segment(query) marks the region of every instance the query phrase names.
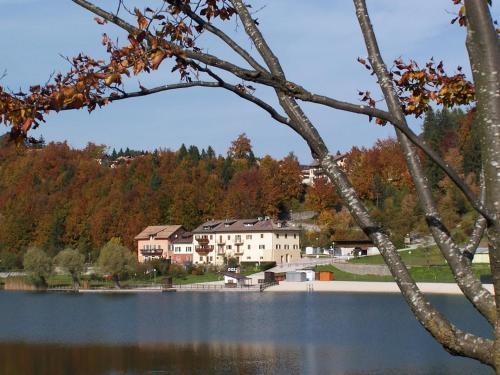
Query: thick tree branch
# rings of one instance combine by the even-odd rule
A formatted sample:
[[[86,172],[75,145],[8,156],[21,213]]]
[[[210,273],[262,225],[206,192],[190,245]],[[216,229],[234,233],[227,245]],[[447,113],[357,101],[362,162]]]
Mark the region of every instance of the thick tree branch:
[[[500,49],[498,36],[493,23],[487,2],[483,0],[464,0],[467,23],[467,45],[476,91],[477,104],[476,109],[476,125],[480,129],[482,162],[486,192],[485,199],[485,205],[494,214],[496,221],[488,223],[488,230],[490,265],[492,272],[497,310],[498,321],[495,327],[495,348],[494,359],[497,373],[500,373],[500,187],[500,79],[499,75],[500,63]]]
[[[352,186],[345,175],[336,163],[334,157],[325,153],[328,149],[317,132],[309,132],[310,128],[316,130],[302,110],[294,100],[281,91],[277,90],[280,103],[290,117],[293,122],[299,122],[295,127],[299,129],[299,133],[309,144],[313,153],[321,157],[324,170],[335,184],[339,191],[342,198],[348,206],[351,213],[360,226],[374,241],[381,250],[383,256],[404,296],[417,318],[431,334],[437,338],[447,350],[455,354],[469,356],[491,365],[492,361],[491,354],[493,345],[491,341],[464,333],[460,331],[450,323],[429,304],[412,279],[392,243],[380,227],[372,221],[367,210],[357,196]],[[246,9],[239,0],[232,1],[242,21],[247,33],[258,47],[259,51],[273,74],[278,74],[284,79],[285,75],[277,59],[265,42]]]
[[[324,142],[318,142],[321,138],[317,130],[312,124],[297,103],[295,99],[282,89],[275,88],[280,104],[291,120],[290,127],[298,133],[308,144],[314,157],[321,158],[329,152]],[[278,59],[274,54],[250,15],[246,6],[241,0],[231,0],[232,3],[243,25],[246,32],[273,75],[283,81],[286,81],[285,74]]]
[[[458,285],[464,294],[482,315],[494,326],[496,320],[495,302],[492,295],[484,288],[473,272],[469,261],[464,257],[459,248],[453,241],[438,212],[430,189],[422,169],[416,152],[409,139],[396,127],[397,136],[406,158],[408,167],[415,185],[421,206],[425,213],[427,223],[435,240],[448,263]],[[400,101],[394,89],[393,84],[381,55],[368,13],[365,0],[354,0],[357,16],[364,38],[370,62],[376,74],[390,112],[399,122],[407,127],[406,120],[402,111]],[[485,207],[479,202],[481,208]]]
[[[377,76],[379,84],[383,92],[392,119],[391,123],[395,126],[397,130],[403,133],[405,137],[418,146],[444,171],[463,193],[477,212],[478,212],[488,220],[493,222],[493,217],[468,186],[449,165],[443,161],[433,150],[424,143],[420,144],[416,143],[416,136],[409,128],[401,108],[401,104],[394,88],[393,84],[379,50],[370,20],[369,19],[366,5],[364,0],[362,1],[354,1],[356,9],[356,13],[361,26],[369,54],[369,60]],[[415,153],[409,149],[406,148],[404,153]]]
[[[398,252],[381,226],[372,219],[367,209],[358,197],[354,189],[345,174],[335,161],[333,155],[329,155],[322,160],[322,166],[325,172],[335,184],[340,194],[360,228],[371,238],[380,250],[385,262],[388,266],[406,301],[417,319],[432,336],[450,353],[476,359],[493,367],[492,351],[493,347],[493,341],[462,332],[453,325],[428,302],[415,283],[404,264]]]
[[[193,81],[191,82],[163,85],[148,89],[143,89],[139,91],[123,93],[123,94],[109,96],[100,100],[100,104],[104,104],[107,102],[112,102],[132,98],[146,96],[166,91],[195,87],[222,88],[232,92],[242,98],[251,102],[260,107],[270,114],[270,116],[279,122],[288,126],[291,120],[280,114],[270,105],[258,98],[241,89],[234,85],[229,84],[223,81],[212,82],[202,81]],[[68,110],[74,108],[62,108],[62,110]]]

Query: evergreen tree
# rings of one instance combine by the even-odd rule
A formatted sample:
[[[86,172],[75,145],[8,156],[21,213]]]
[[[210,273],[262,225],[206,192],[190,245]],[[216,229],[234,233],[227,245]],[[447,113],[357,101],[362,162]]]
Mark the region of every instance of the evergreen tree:
[[[191,145],[188,150],[188,155],[190,160],[194,162],[198,162],[200,159],[200,154],[198,149],[195,145]]]
[[[216,156],[214,149],[210,146],[208,146],[207,151],[207,157],[211,159],[214,159]]]
[[[180,162],[180,160],[184,160],[188,154],[185,144],[183,143],[177,152],[177,158]]]

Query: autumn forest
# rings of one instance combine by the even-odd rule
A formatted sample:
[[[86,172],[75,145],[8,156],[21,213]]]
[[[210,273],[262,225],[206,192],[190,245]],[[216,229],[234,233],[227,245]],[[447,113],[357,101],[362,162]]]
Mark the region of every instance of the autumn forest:
[[[201,150],[195,146],[181,146],[177,151],[161,149],[147,152],[128,150],[110,150],[104,145],[89,144],[85,149],[73,149],[65,143],[47,143],[16,145],[3,135],[0,144],[0,268],[19,268],[24,253],[30,245],[37,245],[53,256],[69,245],[80,250],[88,262],[97,259],[99,250],[111,237],[120,237],[125,245],[132,249],[134,236],[146,225],[177,223],[191,229],[210,218],[238,218],[264,216],[289,219],[291,212],[310,210],[317,212],[316,218],[310,221],[322,231],[305,233],[303,243],[330,246],[332,239],[365,238],[339,199],[332,184],[327,179],[318,179],[313,186],[303,185],[299,160],[291,153],[280,161],[268,156],[254,156],[250,140],[243,134],[234,141],[225,155],[217,155],[211,147]],[[411,232],[427,233],[426,227],[400,147],[394,139],[384,139],[369,148],[351,148],[344,160],[344,168],[359,194],[376,219],[382,223],[396,243],[401,246],[405,235]],[[443,110],[426,114],[420,136],[463,176],[472,188],[477,191],[481,159],[473,112]],[[446,224],[453,228],[452,235],[461,243],[472,230],[475,214],[462,195],[434,164],[424,162],[426,172]]]

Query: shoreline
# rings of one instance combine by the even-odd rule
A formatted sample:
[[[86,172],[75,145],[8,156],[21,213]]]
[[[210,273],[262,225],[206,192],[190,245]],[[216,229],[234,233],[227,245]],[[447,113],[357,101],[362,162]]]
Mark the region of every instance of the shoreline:
[[[324,281],[292,282],[282,281],[280,284],[266,288],[263,292],[268,293],[283,293],[287,292],[312,293],[310,292],[331,293],[401,293],[395,282],[355,281]],[[260,292],[260,288],[257,285],[250,288],[217,288],[217,289],[197,287],[191,288],[181,288],[163,289],[159,287],[145,287],[121,289],[81,289],[76,293],[117,293],[121,294],[132,293],[168,293],[177,292],[228,293],[237,293]],[[428,294],[462,295],[462,293],[457,284],[453,283],[417,283],[417,285],[422,292]],[[67,289],[50,289],[46,292],[60,292],[74,293],[74,291]],[[484,288],[493,294],[493,284],[484,284]]]

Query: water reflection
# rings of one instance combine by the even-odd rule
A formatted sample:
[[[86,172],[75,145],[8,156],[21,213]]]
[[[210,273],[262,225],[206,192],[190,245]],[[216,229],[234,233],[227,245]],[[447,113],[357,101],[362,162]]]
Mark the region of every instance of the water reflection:
[[[101,374],[217,374],[221,373],[234,374],[272,374],[281,373],[296,374],[303,373],[301,366],[301,354],[299,350],[290,349],[279,351],[274,347],[270,346],[211,344],[136,346],[109,346],[105,345],[67,346],[48,344],[5,343],[0,345],[0,374],[42,374],[61,375],[72,374],[76,375]]]
[[[450,356],[418,325],[400,295],[369,294],[299,293],[284,294],[260,293],[172,293],[149,295],[79,295],[14,293],[0,292],[0,374],[14,375],[33,374],[211,374],[318,374],[492,374],[489,368],[474,361]],[[436,296],[431,301],[460,328],[482,335],[488,334],[490,327],[463,298]]]

